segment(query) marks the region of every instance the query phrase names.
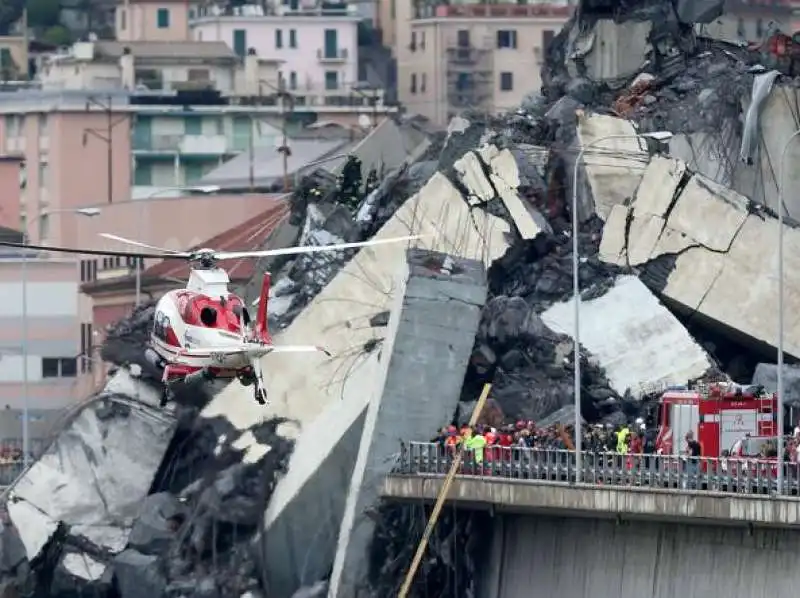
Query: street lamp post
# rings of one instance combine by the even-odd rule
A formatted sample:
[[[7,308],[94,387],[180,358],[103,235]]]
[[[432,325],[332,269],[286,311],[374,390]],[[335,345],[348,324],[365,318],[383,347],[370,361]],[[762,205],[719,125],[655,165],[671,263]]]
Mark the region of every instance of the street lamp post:
[[[581,376],[580,353],[580,315],[579,242],[578,193],[578,175],[583,158],[586,151],[602,142],[617,139],[653,139],[659,141],[667,141],[674,135],[670,132],[662,131],[648,133],[625,135],[611,135],[598,138],[583,146],[578,153],[574,167],[572,191],[572,254],[574,321],[573,329],[574,351],[574,392],[575,422],[576,482],[581,482],[582,474],[582,443],[581,430],[582,426],[581,405]]]
[[[26,470],[30,461],[29,450],[29,384],[28,361],[29,354],[28,337],[28,314],[27,291],[28,276],[27,267],[28,254],[26,249],[23,249],[21,274],[22,282],[22,322],[23,392],[22,438],[23,442],[23,466]],[[93,218],[101,213],[100,208],[73,208],[71,209],[59,209],[41,213],[36,216],[32,222],[38,225],[43,215],[70,213]],[[30,245],[28,231],[31,223],[26,220],[23,232],[23,240],[25,245]]]
[[[784,362],[784,295],[785,291],[784,272],[784,183],[783,178],[785,161],[790,145],[800,134],[800,130],[796,130],[789,138],[784,145],[780,158],[779,170],[777,218],[778,222],[777,248],[778,256],[778,336],[777,367],[777,451],[778,455],[777,472],[777,494],[782,494],[783,485],[784,451]]]
[[[220,187],[215,185],[207,185],[194,187],[188,186],[177,186],[160,188],[143,197],[140,201],[145,201],[156,197],[162,193],[171,191],[186,192],[198,192],[208,194],[212,194],[220,190]],[[139,306],[141,301],[141,263],[137,260],[135,264],[135,306]],[[138,212],[137,232],[138,240],[142,242],[144,218],[144,203],[142,203]]]

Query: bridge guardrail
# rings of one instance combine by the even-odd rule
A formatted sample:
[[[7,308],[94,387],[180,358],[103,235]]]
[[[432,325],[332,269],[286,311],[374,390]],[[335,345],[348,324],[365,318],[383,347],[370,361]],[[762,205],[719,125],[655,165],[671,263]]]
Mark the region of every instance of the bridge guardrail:
[[[770,495],[777,493],[777,460],[733,457],[727,458],[690,458],[682,456],[633,454],[623,455],[613,452],[582,451],[582,482],[588,484],[737,493]],[[567,450],[493,446],[485,448],[483,462],[477,462],[472,451],[465,451],[459,475],[520,480],[574,483],[576,479],[575,452]],[[444,475],[449,471],[455,453],[452,448],[433,443],[411,442],[403,444],[393,473],[409,475],[415,474]],[[784,466],[783,496],[800,496],[800,465],[786,462]]]

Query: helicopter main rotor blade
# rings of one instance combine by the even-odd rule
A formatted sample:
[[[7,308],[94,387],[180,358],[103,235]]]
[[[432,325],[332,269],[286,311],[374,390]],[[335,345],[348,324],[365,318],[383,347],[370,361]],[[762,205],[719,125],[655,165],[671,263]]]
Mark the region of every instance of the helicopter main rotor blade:
[[[99,236],[122,243],[151,250],[157,251],[177,257],[181,256],[189,258],[190,254],[183,252],[162,248],[126,238],[116,235],[107,233],[99,233]]]
[[[81,255],[111,256],[118,257],[128,257],[148,259],[186,259],[184,255],[157,254],[107,250],[98,250],[60,247],[19,243],[0,241],[0,247],[12,247],[20,249],[25,249],[33,251],[51,252]]]
[[[287,255],[305,254],[359,248],[385,244],[405,242],[421,238],[423,235],[415,235],[411,236],[401,237],[360,242],[347,243],[319,246],[301,246],[277,249],[235,252],[220,252],[215,254],[216,259],[221,260],[237,259],[251,257],[269,257]]]

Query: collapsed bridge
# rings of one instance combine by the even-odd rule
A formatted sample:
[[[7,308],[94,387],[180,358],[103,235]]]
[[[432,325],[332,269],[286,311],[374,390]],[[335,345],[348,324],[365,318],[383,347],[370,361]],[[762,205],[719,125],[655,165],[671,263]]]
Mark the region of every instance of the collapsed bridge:
[[[571,204],[573,174],[578,170],[580,278],[586,317],[582,317],[584,416],[612,424],[646,411],[649,388],[724,373],[748,383],[758,362],[771,359],[777,334],[774,246],[778,183],[768,167],[795,126],[790,108],[794,82],[777,73],[754,118],[742,112],[742,102],[756,102],[766,74],[753,69],[760,56],[669,24],[678,18],[668,2],[653,13],[609,16],[586,5],[558,37],[545,63],[545,94],[503,118],[455,118],[447,135],[426,139],[374,189],[361,184],[356,204],[341,191],[345,183],[311,176],[292,197],[280,242],[308,244],[425,234],[413,248],[388,246],[260,264],[274,273],[271,322],[277,343],[300,344],[319,338],[334,357],[312,364],[277,354],[265,358],[271,405],[262,409],[236,384],[209,392],[194,387],[166,413],[155,408],[150,400],[161,388],[140,353],[151,314],[145,308],[112,332],[105,356],[120,367],[105,391],[77,410],[47,451],[4,495],[2,582],[21,591],[66,597],[88,591],[119,596],[289,596],[307,585],[345,597],[356,585],[382,597],[394,593],[414,541],[408,508],[380,507],[376,485],[390,468],[398,437],[425,439],[468,407],[485,381],[494,382],[493,407],[503,417],[541,420],[573,404]],[[458,567],[458,592],[471,588],[475,561],[451,562],[444,546],[435,549],[423,586],[433,591]],[[794,260],[797,229],[787,224],[787,298],[800,297]],[[481,529],[477,518],[446,515],[444,529]],[[647,144],[636,134],[661,129],[675,133],[669,145]],[[787,319],[787,353],[798,357],[799,322]],[[618,43],[622,31],[633,45],[614,61],[605,54]],[[574,50],[587,35],[594,41],[581,47],[586,70],[577,71]],[[651,32],[663,34],[666,46],[654,50],[646,40]],[[363,171],[374,166],[361,154]],[[412,397],[401,389],[416,382]]]

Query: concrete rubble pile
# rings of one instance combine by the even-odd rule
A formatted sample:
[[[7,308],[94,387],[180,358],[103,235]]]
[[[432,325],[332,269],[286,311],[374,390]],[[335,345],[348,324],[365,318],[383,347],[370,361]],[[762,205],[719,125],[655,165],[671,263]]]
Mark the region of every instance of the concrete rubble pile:
[[[160,409],[161,381],[144,356],[144,343],[152,322],[153,306],[148,304],[112,328],[103,351],[104,358],[116,364],[104,389],[66,414],[49,447],[3,496],[3,521],[0,536],[3,554],[0,582],[6,590],[17,594],[61,597],[91,595],[127,598],[181,596],[227,597],[253,594],[259,587],[254,559],[248,545],[279,473],[283,470],[292,444],[276,433],[280,420],[264,421],[248,430],[240,430],[224,417],[206,418],[198,414],[209,397],[209,389],[200,386],[177,389],[177,406]],[[247,433],[260,445],[260,450],[237,448],[237,441]]]
[[[762,132],[788,128],[773,122],[783,109],[771,88],[788,85],[781,74],[757,66],[765,56],[722,41],[701,38],[692,26],[719,17],[721,1],[614,2],[586,0],[548,50],[542,95],[531,95],[515,113],[487,120],[458,116],[418,160],[384,173],[363,173],[356,158],[346,163],[338,180],[317,172],[306,178],[291,199],[292,215],[281,232],[281,243],[319,245],[412,233],[427,234],[415,245],[482,266],[484,307],[474,305],[475,339],[469,331],[464,354],[466,376],[459,396],[436,398],[463,419],[484,382],[492,381],[495,418],[561,422],[573,402],[572,193],[578,198],[583,417],[611,423],[644,411],[656,388],[722,374],[749,383],[761,349],[775,345],[775,281],[771,275],[776,197],[763,165],[776,159],[776,149]],[[314,366],[268,357],[267,366],[282,373],[268,382],[272,406],[257,411],[234,383],[213,397],[190,388],[169,411],[154,409],[160,387],[142,351],[153,307],[142,309],[112,330],[103,356],[120,365],[108,388],[73,415],[51,449],[6,494],[3,534],[3,583],[66,597],[89,587],[129,596],[315,596],[325,594],[329,575],[333,595],[345,597],[353,581],[342,582],[362,545],[349,535],[368,514],[375,531],[360,585],[376,597],[395,594],[425,508],[371,505],[375,480],[392,466],[359,448],[366,440],[378,445],[387,431],[376,432],[372,381],[393,356],[395,312],[414,303],[392,301],[399,264],[407,265],[405,247],[263,260],[259,269],[273,272],[269,314],[277,343],[330,343],[334,358]],[[474,595],[483,520],[447,516],[423,567],[417,595]],[[789,296],[799,297],[800,238],[794,226],[787,227]],[[413,440],[427,440],[445,421],[417,421]],[[800,357],[800,328],[786,334],[788,355]],[[636,137],[655,130],[674,133],[668,145]],[[762,363],[755,377],[769,387],[775,372]],[[252,300],[261,281],[257,276],[244,292]],[[279,423],[300,423],[290,435]],[[48,496],[59,479],[66,490]],[[360,479],[350,485],[357,460]],[[309,511],[325,523],[308,523]]]

